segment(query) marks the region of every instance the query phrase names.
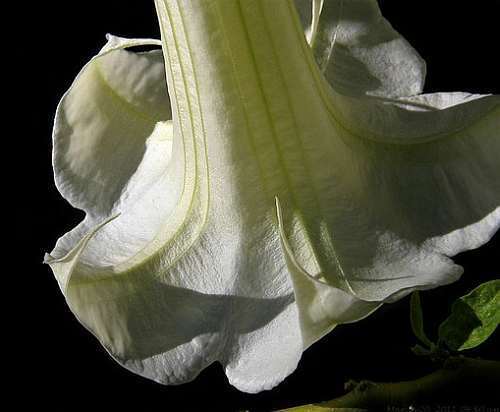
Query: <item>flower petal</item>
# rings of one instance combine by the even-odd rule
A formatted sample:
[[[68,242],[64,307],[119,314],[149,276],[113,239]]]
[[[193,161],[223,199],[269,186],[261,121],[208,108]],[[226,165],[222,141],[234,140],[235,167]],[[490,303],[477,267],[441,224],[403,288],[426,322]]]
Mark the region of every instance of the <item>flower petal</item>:
[[[275,386],[295,369],[303,349],[292,289],[285,270],[274,260],[264,261],[259,253],[252,253],[234,276],[235,255],[240,257],[238,241],[232,241],[216,254],[213,247],[218,248],[216,239],[221,227],[208,228],[198,243],[181,256],[169,267],[162,265],[162,255],[140,263],[126,271],[117,272],[118,265],[103,266],[105,250],[110,247],[109,237],[137,230],[140,221],[134,229],[120,224],[121,215],[113,220],[100,225],[83,238],[68,255],[55,260],[49,255],[46,260],[59,280],[69,306],[75,315],[97,338],[115,360],[134,372],[164,384],[178,384],[194,379],[204,367],[217,360],[224,365],[230,382],[242,391],[257,392]],[[256,280],[255,273],[266,268],[274,275]],[[228,273],[233,279],[225,279]]]
[[[153,132],[157,123],[171,119],[170,106],[167,93],[163,60],[161,50],[137,54],[123,50],[128,47],[160,44],[157,40],[124,39],[108,35],[108,43],[81,71],[57,108],[53,136],[53,161],[56,185],[65,198],[74,206],[82,209],[94,216],[105,216],[112,210],[130,178],[136,170],[144,154],[146,141]]]
[[[500,96],[475,96],[462,93],[425,95],[417,98],[390,102],[386,99],[368,98],[352,98],[332,92],[331,111],[339,136],[348,148],[345,156],[350,167],[345,171],[350,180],[349,193],[336,193],[345,203],[335,207],[336,221],[331,230],[336,239],[336,246],[343,270],[352,291],[361,299],[375,301],[400,297],[414,289],[424,289],[455,281],[461,274],[463,269],[448,258],[465,250],[478,247],[490,239],[500,225],[500,164],[498,160],[500,152]]]
[[[298,263],[288,242],[284,229],[281,207],[276,197],[276,206],[282,247],[284,252],[286,263],[294,285],[295,298],[299,311],[300,325],[304,348],[308,347],[332,330],[339,324],[350,323],[363,319],[380,307],[382,303],[376,302],[366,302],[340,289],[317,280]]]
[[[422,92],[425,79],[426,67],[424,61],[405,39],[395,31],[387,20],[383,18],[376,0],[331,0],[327,1],[307,0],[295,0],[302,21],[313,20],[315,15],[320,10],[319,20],[312,22],[307,32],[317,63],[331,85],[339,92],[352,96],[370,94],[394,97],[399,96],[411,96]]]
[[[296,369],[304,348],[300,329],[297,319],[297,305],[290,304],[264,326],[257,330],[235,336],[227,344],[227,354],[222,362],[225,366],[226,375],[232,385],[245,392],[253,393],[271,389],[281,382]],[[242,316],[237,320],[247,324],[254,323],[261,315],[257,306],[251,305],[237,309],[247,313],[246,317],[252,317],[253,321]],[[293,295],[290,295],[290,301],[293,302]],[[269,306],[260,309],[267,310]]]

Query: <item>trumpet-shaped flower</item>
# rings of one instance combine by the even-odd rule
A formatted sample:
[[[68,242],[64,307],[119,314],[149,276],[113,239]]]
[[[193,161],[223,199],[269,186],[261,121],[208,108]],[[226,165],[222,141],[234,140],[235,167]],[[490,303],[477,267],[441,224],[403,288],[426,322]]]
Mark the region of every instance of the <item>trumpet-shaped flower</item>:
[[[216,360],[222,364],[231,384],[244,391],[255,392],[275,386],[294,370],[304,350],[339,324],[356,321],[414,290],[431,288],[458,280],[463,270],[449,257],[487,242],[500,225],[500,97],[458,93],[422,94],[426,63],[380,14],[375,0],[328,1],[202,0],[155,0],[162,40],[131,40],[110,36],[104,48],[85,66],[59,104],[55,118],[53,161],[57,189],[73,206],[86,212],[85,220],[59,240],[47,259],[73,313],[120,364],[139,374],[168,385],[192,380],[203,368]],[[125,49],[140,45],[159,45],[161,50],[136,53]]]

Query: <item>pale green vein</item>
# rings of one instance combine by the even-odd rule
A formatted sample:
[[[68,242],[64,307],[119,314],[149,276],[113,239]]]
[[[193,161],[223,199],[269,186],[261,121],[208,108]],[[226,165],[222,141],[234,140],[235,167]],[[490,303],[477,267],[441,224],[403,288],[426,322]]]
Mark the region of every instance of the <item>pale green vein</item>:
[[[171,237],[167,243],[140,262],[133,268],[128,268],[122,271],[118,270],[112,273],[106,273],[106,277],[96,278],[74,282],[73,285],[78,285],[102,282],[111,281],[119,277],[131,277],[139,275],[142,273],[139,269],[147,264],[160,254],[162,250],[168,248],[179,234],[185,227],[194,205],[194,198],[195,186],[187,212],[182,223]],[[187,83],[185,79],[184,69],[182,65],[179,51],[179,47],[171,13],[166,3],[164,3],[171,29],[174,46],[181,71],[186,98],[190,111],[190,116],[191,128],[194,141],[194,124],[189,97],[187,91]],[[176,256],[164,269],[167,271],[187,253],[196,241],[197,236],[185,250]],[[172,87],[175,99],[178,114],[179,112],[179,102],[176,88]],[[195,166],[195,176],[197,176],[196,171],[197,158],[196,153],[196,142],[194,142],[194,148],[195,154],[194,158]],[[181,131],[181,136],[184,142],[185,136],[182,125],[182,121],[178,121]],[[173,73],[171,59],[165,59],[168,61],[170,73]],[[169,48],[165,40],[165,46],[169,55],[173,50]],[[125,266],[133,257],[122,263],[119,266]],[[133,256],[136,256],[146,249],[147,245]],[[185,157],[185,169],[187,162]],[[163,32],[163,27],[160,28]]]
[[[205,211],[202,224],[196,237],[193,241],[191,247],[195,242],[196,240],[202,232],[206,225],[208,220],[208,215],[210,200],[210,177],[208,164],[207,139],[204,119],[199,89],[199,83],[198,78],[193,60],[193,56],[185,24],[185,19],[183,15],[181,6],[179,8],[180,20],[186,41],[187,49],[194,82],[195,84],[197,104],[201,124],[204,155],[206,175],[206,182],[207,198],[205,202]],[[194,135],[194,124],[192,114],[191,117],[191,122]],[[187,95],[187,88],[186,93]]]
[[[271,40],[270,43],[273,54],[276,61],[288,108],[291,115],[291,119],[293,124],[294,137],[298,144],[303,167],[304,167],[306,178],[310,183],[310,187],[304,187],[303,190],[310,188],[312,197],[319,215],[319,221],[326,221],[324,215],[323,209],[320,203],[315,182],[312,178],[308,160],[305,154],[304,144],[298,131],[298,124],[291,100],[291,96],[285,81],[283,68],[277,52],[275,43],[271,34],[268,20],[263,12],[261,3],[259,3],[259,8],[262,16],[263,26]],[[314,244],[311,240],[311,236],[308,232],[308,225],[305,224],[303,218],[302,213],[300,213],[300,219],[306,235],[309,240],[308,244],[317,263],[321,265],[321,261],[318,253],[315,249]],[[335,255],[335,261],[341,273],[343,273],[340,263],[335,252],[332,253]]]
[[[254,71],[256,75],[257,85],[259,89],[259,92],[264,102],[265,113],[272,133],[271,134],[280,166],[285,178],[285,182],[289,190],[291,200],[297,210],[297,203],[296,196],[294,192],[289,174],[287,170],[285,161],[284,161],[280,146],[278,141],[277,134],[269,108],[269,104],[265,93],[262,80],[257,63],[256,57],[252,45],[246,21],[245,20],[240,0],[237,1],[238,9],[238,16],[242,25],[246,43],[247,43]]]
[[[240,1],[238,1],[238,10],[241,23],[244,31],[245,37],[249,50],[260,93],[264,102],[265,112],[272,132],[271,134],[280,166],[285,178],[285,182],[288,188],[292,205],[292,209],[296,211],[301,210],[298,206],[298,200],[293,187],[292,180],[288,172],[285,160],[284,160],[278,137],[269,108],[269,104],[267,100],[258,66],[257,61],[252,45],[246,21],[245,21],[243,12]],[[315,257],[316,262],[318,261],[317,257],[317,253],[314,249],[310,234],[301,214],[299,213],[297,217],[301,224],[305,235],[308,240],[307,244],[311,247],[312,253]],[[260,8],[260,14],[262,15],[262,9]]]
[[[311,173],[307,159],[305,155],[304,145],[297,131],[298,129],[297,120],[292,108],[290,93],[285,83],[282,65],[280,60],[277,57],[276,47],[272,39],[271,35],[271,40],[270,44],[278,64],[277,65],[283,83],[288,106],[289,108],[294,126],[295,136],[298,142],[302,159],[302,163],[304,167],[307,178],[311,183],[312,194],[316,205],[319,216],[319,221],[325,223],[321,224],[320,233],[320,239],[329,257],[334,261],[336,268],[347,287],[351,289],[342,265],[339,254],[338,254],[334,245],[334,240],[331,231],[326,228],[327,222],[322,205],[320,203],[316,188],[313,179],[311,179]],[[315,252],[314,247],[312,242],[309,242],[317,261],[321,266],[321,262],[318,258],[319,255]],[[264,26],[267,32],[270,33],[269,24],[266,18],[263,18]]]
[[[191,102],[189,97],[188,88],[185,71],[180,54],[179,42],[176,33],[174,21],[170,10],[166,2],[163,2],[171,30],[175,50],[181,74],[182,81],[184,88],[185,97],[188,105],[189,117],[193,142],[194,160],[194,175],[195,181],[193,190],[187,211],[182,222],[174,233],[166,243],[147,258],[140,263],[137,267],[143,266],[149,262],[163,250],[168,249],[179,235],[182,230],[186,227],[188,219],[192,214],[195,201],[195,194],[198,189],[198,157],[196,144],[194,120]],[[164,268],[166,272],[177,263],[191,248],[201,232],[198,232],[198,236],[180,253]],[[177,113],[180,113],[177,91],[173,83],[172,88],[174,92],[176,101]],[[182,125],[183,121],[179,119],[179,125],[181,129],[181,134],[184,141],[185,137]],[[165,59],[168,60],[170,73],[173,73],[171,59]],[[164,43],[169,54],[173,51],[169,48],[166,40]],[[186,173],[187,161],[185,156],[185,172],[184,179],[186,179]],[[179,8],[179,13],[182,19],[181,13]],[[189,50],[189,43],[187,47]]]
[[[271,199],[271,194],[267,184],[264,169],[261,163],[261,161],[255,141],[254,135],[251,127],[244,96],[243,95],[241,83],[238,77],[235,73],[237,72],[234,56],[232,52],[226,30],[224,28],[224,24],[220,24],[224,45],[230,59],[233,72],[232,73],[233,81],[236,85],[237,92],[243,107],[243,112],[249,145],[256,160],[257,166],[264,190],[267,196]],[[218,6],[219,2],[214,2],[213,5],[219,21],[222,22],[222,17]]]

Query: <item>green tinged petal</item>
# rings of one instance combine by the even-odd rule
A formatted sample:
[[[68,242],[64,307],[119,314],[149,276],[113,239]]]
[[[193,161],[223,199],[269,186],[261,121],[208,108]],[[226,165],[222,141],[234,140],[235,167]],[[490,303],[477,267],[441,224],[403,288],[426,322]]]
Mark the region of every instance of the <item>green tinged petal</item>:
[[[113,207],[144,156],[146,140],[153,132],[157,123],[171,119],[170,107],[166,89],[164,69],[160,50],[137,54],[129,52],[125,48],[136,46],[159,46],[158,40],[123,39],[109,35],[107,45],[83,68],[58,106],[54,123],[53,140],[54,147],[53,160],[56,183],[59,189],[72,205],[95,215],[106,215]]]

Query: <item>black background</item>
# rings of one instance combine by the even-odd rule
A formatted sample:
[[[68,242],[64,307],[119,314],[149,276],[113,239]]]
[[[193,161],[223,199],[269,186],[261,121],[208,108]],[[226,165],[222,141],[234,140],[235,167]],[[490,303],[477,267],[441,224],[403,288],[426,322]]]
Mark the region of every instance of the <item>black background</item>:
[[[160,37],[152,0],[90,0],[75,2],[53,0],[23,5],[5,16],[19,22],[12,32],[13,51],[4,52],[4,57],[13,62],[15,93],[12,98],[17,131],[13,136],[14,150],[5,152],[15,164],[10,173],[15,174],[13,191],[14,223],[14,255],[7,255],[7,264],[15,263],[8,273],[17,283],[9,290],[4,289],[5,298],[12,297],[16,300],[5,313],[5,319],[12,323],[12,348],[6,360],[14,364],[9,381],[24,394],[15,398],[19,407],[29,404],[57,407],[87,406],[99,411],[104,405],[120,407],[142,406],[139,410],[149,410],[154,407],[169,411],[196,410],[267,410],[327,399],[340,395],[346,379],[399,380],[413,378],[432,370],[432,365],[412,355],[409,349],[415,342],[408,321],[408,299],[386,306],[370,317],[354,325],[341,326],[305,352],[297,371],[274,390],[252,395],[239,392],[228,384],[220,364],[212,364],[194,382],[176,387],[161,386],[128,372],[116,364],[74,318],[67,307],[49,268],[41,264],[44,252],[51,250],[57,238],[72,228],[83,216],[81,212],[73,210],[59,195],[54,187],[51,166],[51,127],[56,104],[82,66],[104,43],[104,36],[107,32],[128,37]],[[427,91],[467,91],[479,93],[500,93],[499,66],[499,29],[500,1],[489,0],[469,2],[384,0],[380,2],[384,15],[419,51],[428,64]],[[488,245],[455,258],[467,269],[461,280],[455,284],[424,293],[422,297],[428,332],[434,336],[437,325],[446,316],[450,302],[483,281],[500,276],[500,237],[498,233]],[[500,339],[498,331],[481,349],[470,354],[499,359]]]

